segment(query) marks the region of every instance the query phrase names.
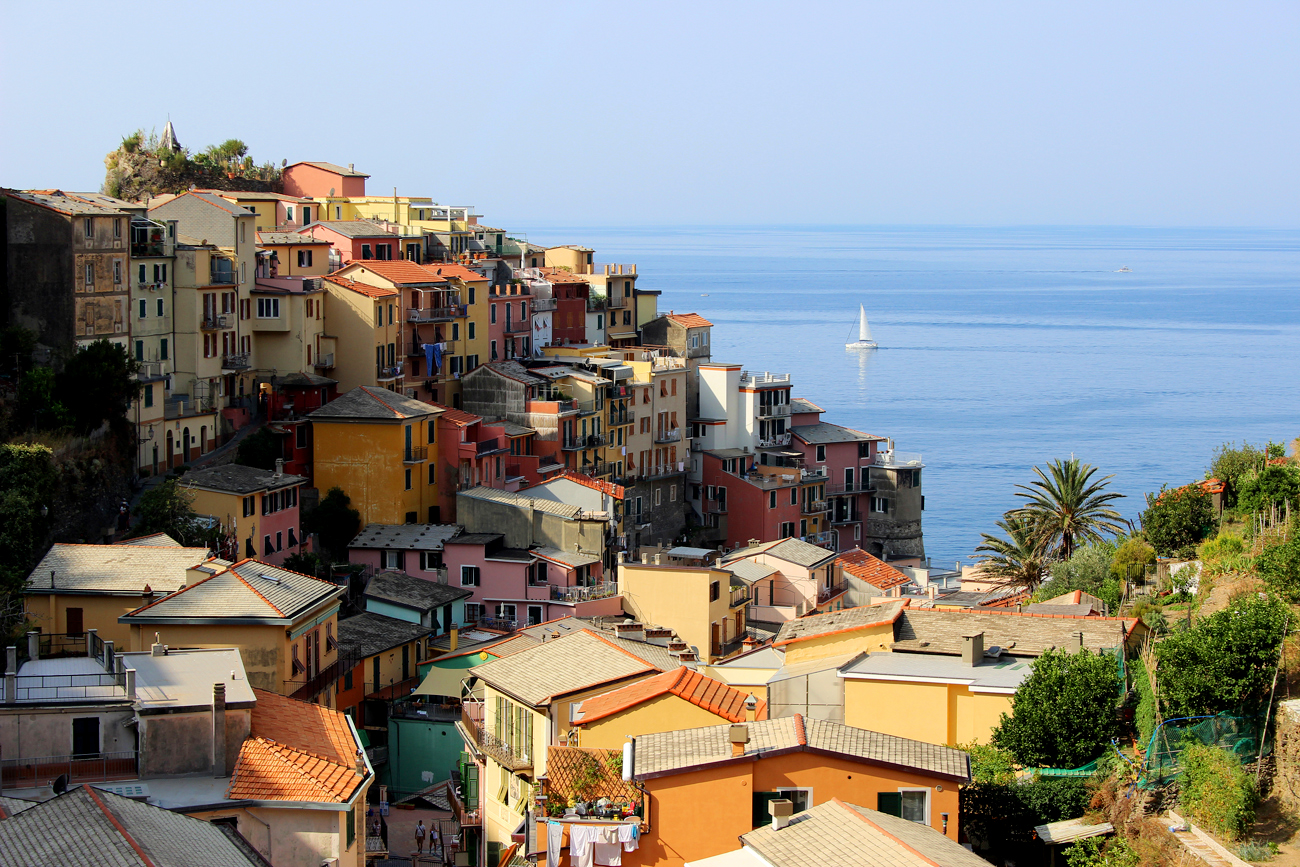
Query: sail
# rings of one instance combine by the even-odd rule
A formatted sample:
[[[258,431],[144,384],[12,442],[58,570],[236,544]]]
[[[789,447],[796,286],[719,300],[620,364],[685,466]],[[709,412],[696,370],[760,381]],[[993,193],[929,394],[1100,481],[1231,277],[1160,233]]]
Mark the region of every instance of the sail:
[[[870,342],[872,338],[865,311],[864,306],[860,305],[859,332],[859,342]]]

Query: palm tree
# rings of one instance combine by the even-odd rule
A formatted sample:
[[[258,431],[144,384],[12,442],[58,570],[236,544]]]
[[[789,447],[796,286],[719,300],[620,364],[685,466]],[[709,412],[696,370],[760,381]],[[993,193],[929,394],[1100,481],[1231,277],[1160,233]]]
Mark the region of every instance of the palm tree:
[[[1126,528],[1119,513],[1108,505],[1111,501],[1122,498],[1122,494],[1105,490],[1112,474],[1093,481],[1097,468],[1073,458],[1065,461],[1057,460],[1048,465],[1048,474],[1034,466],[1038,479],[1029,485],[1017,485],[1020,490],[1015,495],[1030,501],[1016,512],[1034,519],[1046,536],[1045,542],[1052,556],[1068,561],[1078,543],[1100,542],[1104,535],[1122,533]]]
[[[1050,537],[1044,534],[1037,519],[1018,511],[1010,511],[996,525],[1005,532],[1007,539],[985,533],[981,534],[983,541],[975,550],[985,554],[978,561],[982,574],[1006,586],[1016,586],[1031,591],[1043,580],[1047,572],[1049,557],[1047,550]]]

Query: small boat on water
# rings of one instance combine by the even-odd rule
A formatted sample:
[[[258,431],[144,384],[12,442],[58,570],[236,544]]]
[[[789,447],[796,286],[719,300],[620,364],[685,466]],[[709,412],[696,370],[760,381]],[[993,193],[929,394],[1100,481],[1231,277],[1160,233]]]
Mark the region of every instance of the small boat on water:
[[[858,340],[846,343],[846,348],[853,349],[873,349],[878,348],[877,343],[873,340],[866,315],[864,306],[860,305],[860,312],[858,324]]]
[[[1127,266],[1123,266],[1115,272],[1117,273],[1128,273],[1133,270]]]

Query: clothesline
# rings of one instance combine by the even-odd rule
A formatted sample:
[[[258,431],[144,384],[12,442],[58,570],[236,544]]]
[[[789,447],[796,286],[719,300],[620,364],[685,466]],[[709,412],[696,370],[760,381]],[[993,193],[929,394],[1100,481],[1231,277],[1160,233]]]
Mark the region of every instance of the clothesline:
[[[598,822],[557,819],[548,819],[547,824],[547,867],[560,867],[566,830],[569,837],[568,847],[571,867],[621,867],[622,853],[637,850],[640,833],[639,820],[620,822]]]

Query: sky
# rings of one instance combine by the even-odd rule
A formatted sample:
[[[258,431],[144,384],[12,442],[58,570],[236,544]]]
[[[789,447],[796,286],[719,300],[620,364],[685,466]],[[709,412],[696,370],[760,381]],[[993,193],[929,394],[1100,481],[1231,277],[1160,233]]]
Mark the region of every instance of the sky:
[[[899,3],[895,2],[413,3],[172,3],[143,6],[55,2],[6,5],[0,41],[0,187],[89,190],[103,182],[103,156],[136,128],[161,130],[169,116],[187,148],[240,138],[258,162],[312,160],[352,163],[371,175],[368,192],[429,196],[443,204],[472,205],[494,226],[828,224],[1300,226],[1300,50],[1300,3]]]

